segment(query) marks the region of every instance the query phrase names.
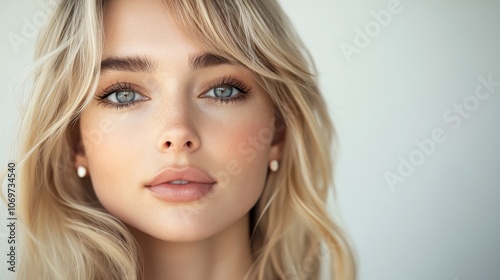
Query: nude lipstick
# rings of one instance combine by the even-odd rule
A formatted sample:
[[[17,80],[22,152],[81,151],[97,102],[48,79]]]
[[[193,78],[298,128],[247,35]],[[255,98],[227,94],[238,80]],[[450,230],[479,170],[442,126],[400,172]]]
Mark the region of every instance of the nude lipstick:
[[[180,169],[168,167],[159,172],[146,184],[146,188],[153,193],[153,195],[162,200],[169,202],[189,202],[199,200],[211,191],[216,182],[205,171],[191,167],[187,167]]]

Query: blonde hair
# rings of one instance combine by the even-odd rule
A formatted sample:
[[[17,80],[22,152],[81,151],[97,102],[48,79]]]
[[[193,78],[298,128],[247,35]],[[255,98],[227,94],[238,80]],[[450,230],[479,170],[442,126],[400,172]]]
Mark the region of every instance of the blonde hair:
[[[247,274],[247,279],[319,279],[322,257],[326,254],[331,257],[330,269],[335,280],[351,280],[357,278],[354,257],[344,230],[328,215],[326,200],[332,184],[332,142],[334,138],[334,129],[318,86],[314,64],[276,0],[218,0],[164,1],[179,28],[194,42],[211,53],[218,54],[250,70],[258,82],[273,100],[278,117],[284,128],[284,153],[279,171],[268,176],[263,194],[251,212],[252,246],[254,257],[252,268]],[[79,116],[92,100],[91,93],[96,90],[103,44],[103,14],[107,0],[85,1],[62,0],[41,33],[36,49],[36,59],[31,99],[24,112],[21,157],[19,164],[20,183],[19,218],[23,226],[20,266],[17,273],[18,279],[141,279],[143,274],[140,249],[125,225],[104,210],[93,193],[90,181],[77,178],[73,163],[79,137]]]

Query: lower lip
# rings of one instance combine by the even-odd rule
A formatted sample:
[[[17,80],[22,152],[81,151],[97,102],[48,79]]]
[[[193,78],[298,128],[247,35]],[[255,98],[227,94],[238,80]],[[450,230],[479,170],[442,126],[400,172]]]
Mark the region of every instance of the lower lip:
[[[172,184],[166,183],[147,187],[155,196],[162,200],[170,202],[189,202],[198,200],[205,196],[212,190],[214,183],[210,184],[198,183],[193,182],[186,184]]]

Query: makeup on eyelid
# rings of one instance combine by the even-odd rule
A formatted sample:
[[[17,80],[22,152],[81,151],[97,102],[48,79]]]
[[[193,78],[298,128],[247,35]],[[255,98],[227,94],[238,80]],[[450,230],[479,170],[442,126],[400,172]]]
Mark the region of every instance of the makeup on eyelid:
[[[122,109],[137,105],[139,102],[151,100],[138,90],[136,85],[128,82],[117,82],[102,90],[102,92],[96,96],[96,100],[104,107],[113,107],[117,109]],[[225,76],[210,83],[208,87],[208,91],[204,91],[199,97],[207,99],[216,103],[224,103],[228,104],[229,102],[233,103],[246,101],[247,95],[250,92],[251,88],[244,83],[232,76]],[[133,100],[125,102],[120,101],[116,96],[117,93],[123,93],[128,92],[133,94]],[[213,91],[219,90],[220,92],[221,88],[223,93],[228,93],[226,89],[231,89],[229,92],[231,96],[230,97],[216,96],[215,91],[212,96],[208,96],[207,94]],[[134,99],[137,95],[141,96],[138,100]],[[237,94],[233,92],[237,90]]]

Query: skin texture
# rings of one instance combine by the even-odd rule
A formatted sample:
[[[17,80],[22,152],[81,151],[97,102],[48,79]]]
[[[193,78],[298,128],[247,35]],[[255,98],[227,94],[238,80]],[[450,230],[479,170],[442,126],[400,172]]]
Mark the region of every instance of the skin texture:
[[[75,165],[85,165],[98,199],[108,212],[124,222],[138,241],[144,256],[146,279],[242,279],[251,262],[249,235],[248,212],[255,205],[264,187],[270,160],[281,158],[283,144],[277,136],[273,103],[267,93],[258,86],[250,72],[235,65],[227,64],[194,69],[190,65],[190,57],[202,53],[200,49],[185,38],[172,21],[160,0],[116,0],[107,5],[104,21],[105,42],[103,60],[110,57],[136,56],[153,61],[153,71],[139,71],[107,70],[101,74],[96,96],[102,95],[104,90],[117,83],[122,83],[121,88],[128,87],[125,91],[136,91],[137,102],[126,108],[116,108],[96,99],[81,115],[80,128],[83,150],[77,154]],[[209,194],[198,201],[179,203],[165,202],[155,197],[144,185],[159,171],[169,166],[180,168],[187,166],[198,168],[209,174],[217,183]],[[205,95],[214,96],[213,85],[224,78],[232,77],[250,89],[243,102],[216,102]],[[231,98],[241,95],[236,92]]]

